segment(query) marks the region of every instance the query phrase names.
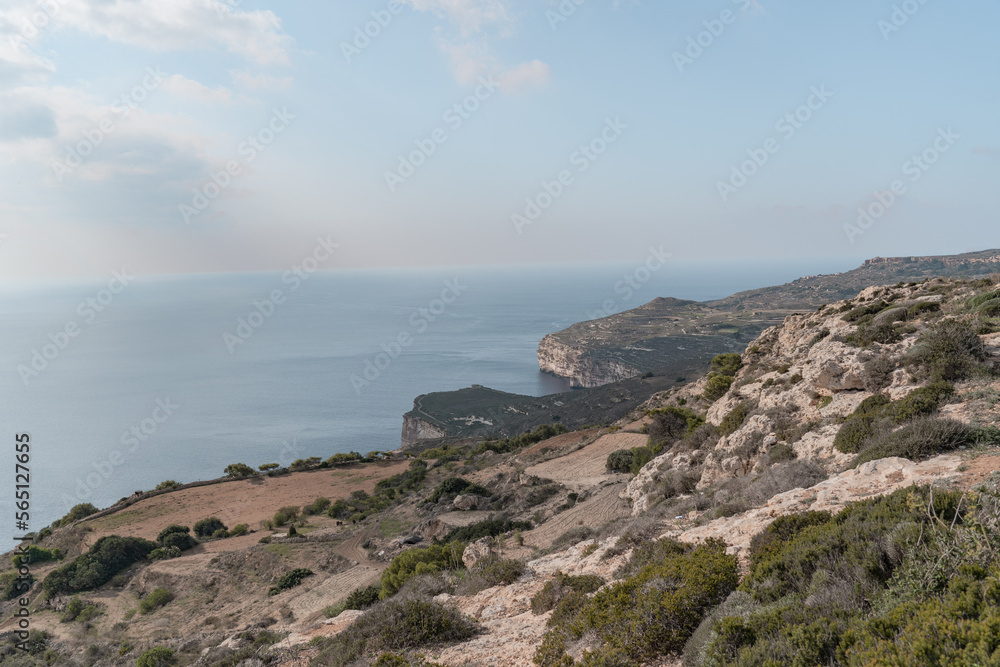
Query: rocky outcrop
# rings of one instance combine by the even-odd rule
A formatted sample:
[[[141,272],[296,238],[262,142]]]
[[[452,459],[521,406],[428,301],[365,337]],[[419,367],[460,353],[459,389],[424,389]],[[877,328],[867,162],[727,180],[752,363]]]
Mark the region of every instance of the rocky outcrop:
[[[447,432],[443,429],[422,419],[408,415],[404,415],[404,419],[401,438],[401,449],[407,449],[413,447],[421,441],[442,438],[447,436]]]
[[[552,335],[548,335],[540,342],[537,353],[539,366],[541,370],[570,380],[572,388],[596,387],[641,375],[641,370],[619,360],[607,358],[595,358],[592,354],[563,342]]]

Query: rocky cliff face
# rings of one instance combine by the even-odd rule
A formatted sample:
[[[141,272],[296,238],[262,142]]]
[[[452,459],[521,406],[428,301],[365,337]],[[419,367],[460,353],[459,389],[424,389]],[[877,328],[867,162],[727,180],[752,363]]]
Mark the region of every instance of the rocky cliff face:
[[[596,387],[641,375],[640,370],[626,363],[612,359],[598,359],[580,349],[559,340],[551,335],[547,335],[540,343],[537,352],[539,367],[542,371],[569,379],[573,388]]]
[[[401,438],[401,449],[405,450],[415,446],[419,441],[441,438],[447,436],[445,430],[426,421],[410,415],[404,415]]]

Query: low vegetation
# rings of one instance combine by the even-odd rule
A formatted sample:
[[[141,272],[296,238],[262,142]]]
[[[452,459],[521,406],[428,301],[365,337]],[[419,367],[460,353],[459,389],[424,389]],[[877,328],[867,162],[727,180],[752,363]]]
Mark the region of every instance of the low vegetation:
[[[268,593],[271,597],[284,591],[300,585],[304,579],[315,574],[311,570],[304,568],[296,568],[282,575],[276,584],[269,589]]]
[[[47,599],[59,594],[90,590],[106,583],[113,577],[135,563],[142,562],[158,546],[154,543],[140,538],[131,537],[105,536],[96,541],[87,553],[47,575],[43,583],[43,593]]]
[[[410,578],[416,575],[431,574],[445,570],[455,570],[463,567],[462,555],[466,545],[460,541],[444,545],[432,545],[428,547],[410,549],[395,557],[388,568],[381,574],[381,583],[380,598],[385,599],[390,597],[400,590],[404,583]]]

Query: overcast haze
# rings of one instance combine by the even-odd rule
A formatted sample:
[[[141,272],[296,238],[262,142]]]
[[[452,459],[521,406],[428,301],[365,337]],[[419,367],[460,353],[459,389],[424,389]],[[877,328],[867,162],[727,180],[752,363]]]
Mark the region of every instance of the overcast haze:
[[[799,257],[858,258],[879,255],[948,253],[995,247],[1000,173],[1000,53],[996,38],[1000,5],[986,0],[957,3],[877,0],[813,3],[774,0],[674,3],[649,0],[422,0],[241,2],[237,0],[4,0],[0,13],[0,279],[103,275],[124,267],[134,274],[286,269],[312,252],[319,236],[341,245],[325,268],[580,261],[643,261],[652,245],[680,260],[720,257]],[[859,206],[875,214],[859,225]]]

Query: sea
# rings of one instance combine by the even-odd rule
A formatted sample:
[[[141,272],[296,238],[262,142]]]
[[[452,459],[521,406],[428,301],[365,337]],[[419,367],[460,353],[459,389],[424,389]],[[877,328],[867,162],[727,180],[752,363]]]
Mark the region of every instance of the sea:
[[[419,394],[482,385],[504,391],[538,396],[570,390],[566,381],[538,371],[536,352],[541,337],[578,322],[639,306],[661,295],[706,301],[748,289],[784,283],[801,276],[849,270],[857,264],[849,260],[727,261],[578,264],[347,270],[163,276],[108,275],[97,280],[0,284],[0,432],[4,439],[7,519],[0,522],[4,540],[24,533],[14,522],[16,473],[15,436],[29,434],[29,530],[39,530],[82,501],[104,508],[137,490],[148,490],[167,479],[183,482],[219,477],[229,463],[286,465],[296,459],[352,451],[392,450],[399,447],[402,417]]]

